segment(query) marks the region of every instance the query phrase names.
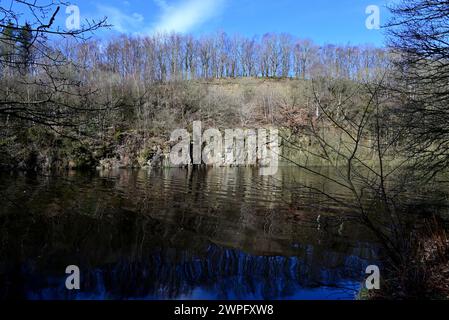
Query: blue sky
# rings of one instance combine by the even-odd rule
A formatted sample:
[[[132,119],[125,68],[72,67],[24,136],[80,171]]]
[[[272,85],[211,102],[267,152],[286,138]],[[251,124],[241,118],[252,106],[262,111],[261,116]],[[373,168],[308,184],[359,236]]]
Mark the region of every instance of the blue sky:
[[[104,37],[120,33],[145,35],[160,31],[174,31],[184,33],[191,33],[195,35],[209,34],[219,31],[223,31],[229,34],[238,34],[246,36],[260,36],[268,32],[286,32],[298,37],[311,39],[320,44],[326,43],[345,44],[374,44],[379,46],[383,44],[384,38],[382,30],[368,30],[365,26],[365,21],[368,16],[365,12],[367,5],[376,5],[380,7],[381,24],[385,23],[389,17],[388,11],[385,6],[392,1],[384,0],[81,0],[75,1],[71,3],[79,6],[82,20],[107,16],[109,23],[114,25],[113,30],[100,33]],[[58,20],[62,22],[65,16],[63,9]]]

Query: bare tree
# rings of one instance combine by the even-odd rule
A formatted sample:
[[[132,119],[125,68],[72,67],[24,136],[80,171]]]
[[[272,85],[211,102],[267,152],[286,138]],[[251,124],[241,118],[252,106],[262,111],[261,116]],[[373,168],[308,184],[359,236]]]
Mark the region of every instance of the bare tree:
[[[241,46],[242,46],[241,51],[241,60],[242,76],[247,77],[256,76],[257,57],[256,50],[256,44],[254,40],[247,39],[243,39]]]
[[[204,38],[200,41],[200,45],[199,52],[200,57],[202,72],[202,77],[207,79],[211,77],[211,72],[210,72],[212,60],[213,43],[213,39],[209,38]]]
[[[402,2],[391,7],[393,18],[387,25],[390,37],[390,46],[396,57],[395,61],[397,74],[397,81],[390,87],[404,106],[402,110],[404,118],[404,126],[408,132],[410,153],[416,155],[416,165],[422,168],[424,173],[430,178],[434,177],[437,173],[447,168],[449,164],[449,24],[449,2],[445,0],[412,0]]]
[[[8,119],[12,117],[17,119],[26,120],[50,126],[65,126],[72,125],[80,118],[74,115],[89,110],[85,103],[91,92],[79,86],[82,80],[70,75],[73,71],[74,64],[67,61],[60,50],[56,50],[47,43],[56,37],[67,37],[84,40],[89,33],[105,26],[105,20],[88,22],[78,30],[64,30],[54,25],[56,17],[62,6],[67,5],[62,1],[42,1],[12,0],[0,6],[0,42],[3,48],[0,59],[0,67],[3,71],[8,70],[1,80],[0,99],[0,114]],[[34,73],[22,72],[24,63],[19,57],[25,53],[28,55],[26,63],[28,70],[32,69]],[[21,15],[26,11],[31,20],[25,24],[26,30],[20,25],[22,20]],[[15,46],[17,42],[21,43],[21,52],[17,51]],[[34,52],[31,60],[30,52]]]
[[[297,78],[305,79],[310,71],[311,67],[312,59],[315,51],[312,43],[309,39],[297,42],[294,48],[294,73]]]
[[[283,78],[287,78],[289,76],[291,68],[291,56],[292,38],[290,35],[286,34],[281,34],[280,37],[279,44],[280,48],[281,64],[281,75]]]

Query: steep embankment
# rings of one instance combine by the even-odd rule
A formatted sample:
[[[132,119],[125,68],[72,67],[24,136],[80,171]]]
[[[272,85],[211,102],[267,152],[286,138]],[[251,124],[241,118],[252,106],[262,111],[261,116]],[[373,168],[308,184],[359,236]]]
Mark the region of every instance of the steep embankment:
[[[146,96],[138,104],[92,115],[83,126],[75,129],[59,128],[50,129],[34,124],[16,123],[4,129],[0,138],[0,162],[2,168],[30,170],[76,168],[115,168],[143,167],[150,165],[169,166],[168,154],[173,143],[169,141],[171,133],[174,129],[182,128],[192,132],[192,122],[201,121],[204,130],[211,127],[219,129],[224,136],[224,130],[238,128],[249,129],[270,128],[275,127],[280,129],[281,160],[287,165],[292,159],[295,163],[321,165],[321,145],[308,133],[307,126],[316,118],[317,108],[311,82],[293,79],[272,79],[242,78],[204,81],[187,81],[153,85],[148,88]],[[332,98],[329,86],[321,84],[319,96]],[[339,140],[338,135],[329,128],[328,139]],[[341,85],[351,88],[355,83],[341,81]],[[137,94],[130,91],[128,95],[131,100],[132,96]]]

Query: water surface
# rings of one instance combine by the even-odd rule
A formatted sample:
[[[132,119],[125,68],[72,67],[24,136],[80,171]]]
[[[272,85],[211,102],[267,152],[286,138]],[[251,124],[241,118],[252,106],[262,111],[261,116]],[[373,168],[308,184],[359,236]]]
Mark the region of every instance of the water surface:
[[[364,278],[365,266],[376,262],[377,245],[369,233],[353,220],[349,212],[328,199],[318,190],[348,202],[351,197],[336,186],[296,168],[285,167],[274,177],[259,176],[257,169],[241,168],[142,170],[124,170],[90,173],[70,173],[58,176],[0,175],[0,189],[3,200],[0,210],[0,298],[5,299],[354,299]],[[68,291],[65,287],[65,267],[76,264],[81,269],[81,291]],[[311,192],[307,186],[311,186],[319,191]]]

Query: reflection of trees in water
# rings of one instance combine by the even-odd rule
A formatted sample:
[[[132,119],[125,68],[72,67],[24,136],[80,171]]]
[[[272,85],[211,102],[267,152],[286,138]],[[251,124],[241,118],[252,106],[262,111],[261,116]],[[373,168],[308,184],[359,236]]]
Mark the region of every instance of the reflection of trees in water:
[[[354,256],[345,256],[337,253],[321,252],[316,253],[313,247],[305,247],[303,255],[292,257],[268,256],[252,256],[237,250],[225,249],[212,245],[205,249],[201,256],[197,256],[188,251],[173,249],[167,249],[154,251],[141,260],[131,261],[122,259],[115,263],[90,270],[83,283],[84,292],[96,296],[122,299],[127,298],[172,298],[189,297],[193,295],[195,291],[202,290],[207,297],[220,299],[237,298],[256,298],[273,299],[293,296],[304,287],[335,286],[360,280],[366,261]],[[58,290],[38,291],[33,295],[44,294],[47,299],[53,294],[57,294]],[[70,297],[64,290],[58,293]],[[321,268],[317,268],[316,264],[321,264]]]
[[[343,252],[329,250],[323,247],[297,244],[292,246],[291,252],[292,256],[278,256],[250,255],[236,249],[226,249],[215,245],[211,245],[204,239],[192,237],[190,232],[183,231],[155,222],[146,224],[148,230],[139,230],[142,221],[124,218],[120,223],[120,227],[111,225],[91,230],[85,238],[72,233],[69,238],[61,239],[65,230],[70,228],[70,218],[62,230],[48,229],[43,232],[42,238],[29,239],[22,237],[23,243],[28,243],[21,268],[12,270],[5,275],[20,279],[23,286],[23,293],[48,295],[61,293],[64,297],[67,293],[64,289],[57,290],[64,281],[52,282],[67,264],[79,263],[83,272],[83,292],[103,297],[106,292],[114,298],[135,297],[147,297],[174,298],[191,294],[194,289],[200,287],[215,294],[220,298],[235,297],[276,298],[293,295],[301,286],[337,285],[346,279],[360,279],[362,271],[368,259],[372,259],[372,252],[369,248],[361,246],[357,249],[346,248]],[[92,221],[77,222],[78,229],[85,229]],[[46,255],[43,259],[38,257],[42,250],[46,250]],[[42,289],[56,285],[56,289],[47,291]],[[42,222],[38,229],[45,230],[46,223]],[[128,230],[127,236],[122,235]],[[50,237],[51,241],[45,242]]]
[[[10,295],[11,286],[18,286],[15,293],[20,296],[35,289],[42,294],[46,294],[43,288],[54,288],[64,283],[56,279],[62,276],[67,264],[78,264],[84,272],[84,288],[92,293],[100,294],[102,289],[116,297],[166,297],[187,296],[198,288],[212,292],[222,298],[234,296],[260,298],[287,297],[303,286],[336,285],[345,279],[360,280],[364,264],[373,260],[373,246],[357,227],[349,226],[346,235],[336,236],[332,233],[317,230],[315,222],[309,224],[295,218],[285,207],[285,201],[274,201],[274,208],[250,199],[257,196],[259,190],[251,190],[254,176],[225,172],[215,179],[207,172],[190,173],[186,170],[153,172],[150,176],[145,172],[125,171],[117,176],[101,179],[89,177],[67,177],[73,181],[58,179],[25,181],[15,176],[15,187],[11,188],[7,180],[1,188],[11,197],[19,197],[19,190],[30,188],[37,191],[26,201],[21,197],[20,210],[9,204],[0,212],[0,235],[0,284],[2,296]],[[238,184],[228,190],[226,185]]]

